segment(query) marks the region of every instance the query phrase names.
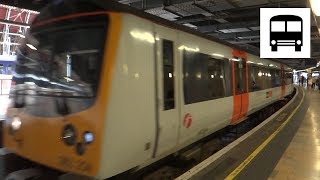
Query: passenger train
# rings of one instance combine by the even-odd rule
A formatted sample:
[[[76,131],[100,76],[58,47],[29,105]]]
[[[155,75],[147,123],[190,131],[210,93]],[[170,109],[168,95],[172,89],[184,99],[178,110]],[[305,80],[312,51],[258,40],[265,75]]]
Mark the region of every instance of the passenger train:
[[[147,166],[227,126],[236,124],[246,119],[249,115],[274,102],[290,94],[293,90],[291,69],[285,65],[253,55],[233,46],[180,25],[138,11],[112,1],[90,0],[66,0],[56,2],[45,8],[31,25],[30,31],[17,53],[17,61],[13,77],[14,85],[11,91],[12,104],[9,109],[4,131],[4,146],[19,155],[32,161],[58,170],[102,179],[111,177],[126,171]]]

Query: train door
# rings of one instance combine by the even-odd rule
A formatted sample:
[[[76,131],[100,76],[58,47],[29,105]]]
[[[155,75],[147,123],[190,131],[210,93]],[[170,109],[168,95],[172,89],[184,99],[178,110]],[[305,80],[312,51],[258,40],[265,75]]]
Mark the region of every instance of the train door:
[[[247,57],[245,52],[234,49],[232,53],[233,56],[232,61],[232,78],[234,103],[233,108],[233,112],[231,124],[236,124],[240,122],[246,117],[248,110],[249,101],[248,86],[248,72]]]
[[[177,145],[178,138],[179,116],[178,92],[177,81],[178,81],[177,74],[176,48],[176,44],[175,44],[177,36],[176,32],[172,30],[158,26],[157,25],[155,29],[156,33],[156,52],[157,56],[156,60],[157,72],[157,100],[157,136],[155,149],[154,156],[160,155],[173,148]]]

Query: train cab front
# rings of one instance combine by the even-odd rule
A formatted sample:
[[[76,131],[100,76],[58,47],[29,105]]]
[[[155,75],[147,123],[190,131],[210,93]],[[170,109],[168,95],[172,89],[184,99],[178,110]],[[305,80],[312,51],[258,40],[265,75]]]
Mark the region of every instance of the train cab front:
[[[17,61],[13,78],[13,86],[10,94],[11,106],[8,110],[8,115],[4,131],[4,146],[19,155],[37,163],[66,172],[71,172],[89,176],[96,176],[99,170],[99,163],[101,152],[101,146],[107,99],[108,76],[110,72],[102,67],[107,67],[114,49],[110,48],[112,43],[107,40],[115,27],[111,27],[116,14],[104,11],[89,3],[82,3],[82,1],[68,1],[54,4],[48,7],[37,17],[23,43],[17,51]]]

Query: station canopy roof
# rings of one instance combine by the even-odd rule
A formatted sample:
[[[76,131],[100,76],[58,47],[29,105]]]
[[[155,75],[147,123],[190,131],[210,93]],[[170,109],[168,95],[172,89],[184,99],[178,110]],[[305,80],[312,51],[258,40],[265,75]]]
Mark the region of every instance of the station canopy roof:
[[[260,8],[267,7],[280,7],[287,8],[310,7],[308,0],[222,0],[115,0],[121,3],[133,7],[140,10],[197,30],[202,33],[209,35],[239,46],[245,49],[259,53],[260,39],[260,19],[259,14]],[[296,69],[303,69],[315,66],[320,59],[320,34],[319,36],[320,21],[320,17],[312,17],[311,26],[311,59],[275,59]],[[56,0],[3,0],[3,4],[9,5],[32,10],[32,15],[29,21],[35,16],[40,9],[48,3]],[[0,8],[0,21],[5,20],[6,8]],[[20,18],[16,18],[17,23],[28,24],[24,21],[21,21]],[[16,33],[18,29],[13,26],[10,32]],[[22,20],[26,16],[23,12],[20,16]],[[0,23],[0,33],[3,28]],[[15,21],[11,17],[11,21]]]

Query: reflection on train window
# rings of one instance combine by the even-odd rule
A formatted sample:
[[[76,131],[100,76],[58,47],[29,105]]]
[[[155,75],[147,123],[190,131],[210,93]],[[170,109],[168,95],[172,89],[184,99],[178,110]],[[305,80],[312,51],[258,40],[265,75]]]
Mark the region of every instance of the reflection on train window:
[[[286,84],[287,85],[289,85],[293,83],[293,73],[291,72],[285,72]]]
[[[174,58],[173,51],[173,42],[168,40],[163,40],[162,43],[163,66],[163,92],[164,106],[164,110],[174,109],[175,108],[174,91],[174,63],[173,56]]]
[[[184,51],[183,60],[184,87],[184,92],[185,104],[189,104],[199,102],[220,98],[225,96],[225,87],[224,61],[220,59],[216,59],[209,55],[204,54],[200,53],[190,52]]]
[[[16,76],[14,77],[17,84],[22,84],[26,81],[32,81],[38,86],[47,88],[64,90],[64,94],[67,96],[73,96],[90,97],[94,96],[97,90],[98,83],[102,59],[101,55],[104,39],[102,37],[105,32],[104,26],[93,25],[87,28],[66,28],[62,30],[58,30],[47,33],[34,33],[27,38],[35,38],[39,43],[35,49],[33,49],[27,45],[20,48],[18,52],[16,71],[20,76]],[[26,78],[25,75],[32,73],[32,76],[37,78]],[[89,36],[84,36],[84,34],[92,34]]]
[[[271,77],[272,88],[273,87],[279,87],[280,85],[280,79],[281,81],[280,75],[280,71],[276,69],[270,69]]]
[[[10,63],[10,65],[8,65],[7,70],[7,74],[11,75],[13,71],[13,67]]]
[[[250,65],[249,69],[250,69],[249,77],[250,85],[249,83],[249,88],[250,92],[271,88],[278,83],[279,85],[279,74],[275,74],[277,73],[277,70],[274,71],[267,68],[258,66]],[[273,80],[274,78],[274,82]]]

